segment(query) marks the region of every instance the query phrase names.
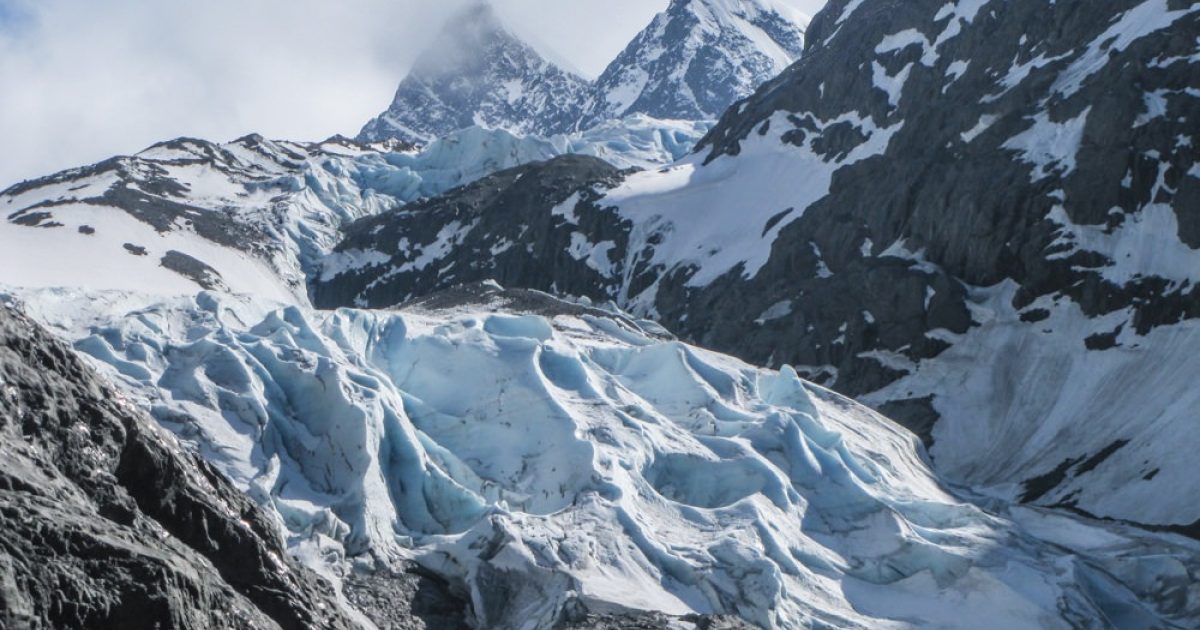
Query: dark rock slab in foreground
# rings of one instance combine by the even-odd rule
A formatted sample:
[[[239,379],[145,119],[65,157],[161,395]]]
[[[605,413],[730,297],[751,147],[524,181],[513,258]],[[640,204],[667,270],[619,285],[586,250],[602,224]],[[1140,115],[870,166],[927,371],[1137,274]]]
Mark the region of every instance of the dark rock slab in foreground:
[[[335,600],[332,587],[288,558],[276,529],[250,501],[206,463],[188,453],[107,385],[69,348],[8,305],[0,308],[0,533],[0,627],[13,630],[61,628],[354,628]]]

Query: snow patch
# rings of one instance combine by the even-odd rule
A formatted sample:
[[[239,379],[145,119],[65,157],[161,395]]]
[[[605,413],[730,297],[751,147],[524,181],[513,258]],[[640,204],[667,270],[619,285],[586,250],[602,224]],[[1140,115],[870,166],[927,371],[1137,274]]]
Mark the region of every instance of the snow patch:
[[[752,277],[766,263],[772,242],[782,228],[803,215],[804,209],[827,195],[834,172],[842,167],[883,153],[892,137],[903,125],[902,121],[884,129],[853,111],[831,120],[811,120],[820,128],[846,123],[856,126],[868,139],[841,159],[829,159],[814,150],[812,133],[797,147],[780,142],[779,136],[794,126],[781,111],[770,118],[771,135],[753,135],[743,142],[742,153],[735,159],[724,157],[704,166],[702,156],[693,156],[665,170],[634,173],[604,198],[635,224],[629,251],[631,256],[643,251],[648,238],[663,239],[654,249],[653,263],[671,267],[694,265],[696,269],[687,286],[703,286],[739,266],[746,277]],[[796,208],[765,234],[766,223],[786,208]],[[636,268],[629,260],[623,268]]]
[[[1189,247],[1179,239],[1179,226],[1176,211],[1168,204],[1149,204],[1137,212],[1125,215],[1125,220],[1111,231],[1104,225],[1077,225],[1071,221],[1064,207],[1060,205],[1053,208],[1047,218],[1061,227],[1050,248],[1060,250],[1050,255],[1048,259],[1065,259],[1079,251],[1103,252],[1112,262],[1101,270],[1102,276],[1120,287],[1140,278],[1160,277],[1179,284],[1200,282],[1200,252]]]
[[[1110,54],[1122,51],[1141,38],[1172,26],[1175,22],[1187,15],[1200,10],[1196,5],[1171,11],[1168,0],[1146,0],[1140,4],[1128,10],[1090,44],[1086,51],[1061,73],[1053,86],[1054,90],[1068,97],[1078,92],[1086,79],[1099,71],[1108,63]]]
[[[1036,167],[1031,174],[1031,182],[1037,182],[1052,174],[1065,177],[1076,169],[1076,156],[1081,144],[1088,116],[1091,110],[1090,106],[1076,117],[1060,122],[1052,122],[1048,113],[1042,112],[1035,116],[1031,127],[1006,141],[1001,147],[1020,152],[1023,161],[1032,164]]]

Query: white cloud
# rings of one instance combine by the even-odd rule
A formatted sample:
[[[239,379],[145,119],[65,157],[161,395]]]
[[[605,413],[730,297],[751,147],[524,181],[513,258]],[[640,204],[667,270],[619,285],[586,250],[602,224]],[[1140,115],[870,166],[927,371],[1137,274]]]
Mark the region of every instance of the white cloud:
[[[0,188],[21,179],[140,150],[157,141],[185,135],[225,141],[253,131],[275,138],[318,139],[337,133],[353,135],[366,120],[384,109],[413,58],[464,0],[167,0],[0,0],[0,136],[3,140]],[[518,33],[551,50],[588,74],[595,75],[668,0],[493,0],[499,13]]]
[[[135,151],[156,141],[182,135],[227,139],[253,131],[280,137],[315,138],[356,130],[354,122],[385,105],[407,61],[408,48],[427,33],[420,24],[439,21],[445,10],[430,7],[431,3],[366,0],[205,0],[201,2],[142,0],[16,0],[31,18],[0,36],[0,137],[5,138],[4,159],[0,166],[0,182],[37,175],[71,165]]]

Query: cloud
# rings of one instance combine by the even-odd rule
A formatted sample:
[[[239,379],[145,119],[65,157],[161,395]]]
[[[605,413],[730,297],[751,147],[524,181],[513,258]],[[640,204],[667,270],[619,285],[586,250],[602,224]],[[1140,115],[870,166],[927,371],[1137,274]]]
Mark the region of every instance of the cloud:
[[[352,122],[385,105],[407,63],[409,51],[427,36],[427,25],[443,19],[443,3],[363,0],[205,0],[201,2],[161,2],[157,0],[0,0],[6,6],[0,16],[27,16],[0,32],[0,137],[5,138],[0,182],[37,175],[73,164],[135,151],[158,140],[186,134],[225,140],[254,130],[279,137],[318,138],[337,132],[354,132]]]
[[[3,140],[0,186],[116,155],[136,152],[155,142],[184,135],[225,141],[253,131],[274,138],[320,139],[336,133],[353,134],[370,118],[384,109],[415,56],[435,35],[440,25],[464,0],[79,0],[0,0],[0,136]],[[503,20],[519,33],[594,76],[668,0],[493,0]]]

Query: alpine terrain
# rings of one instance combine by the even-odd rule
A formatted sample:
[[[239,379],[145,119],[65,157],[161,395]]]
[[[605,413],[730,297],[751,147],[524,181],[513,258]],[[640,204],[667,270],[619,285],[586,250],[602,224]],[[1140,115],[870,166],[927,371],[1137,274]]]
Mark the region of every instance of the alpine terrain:
[[[808,18],[785,0],[672,0],[668,8],[654,19],[605,70],[597,80],[585,109],[585,126],[594,122],[640,113],[663,119],[709,120],[718,118],[732,103],[752,93],[756,87],[775,76],[801,56]]]
[[[998,496],[1195,534],[1200,518],[1200,483],[1189,456],[1200,444],[1195,412],[1200,402],[1190,377],[1200,348],[1200,154],[1193,145],[1200,109],[1196,90],[1200,7],[1182,1],[1017,3],[977,0],[954,2],[831,2],[811,24],[803,59],[726,113],[692,156],[669,167],[624,176],[591,161],[561,159],[497,175],[420,206],[368,218],[350,227],[338,248],[392,261],[340,273],[313,288],[317,305],[389,305],[461,282],[493,277],[503,284],[609,299],[696,342],[764,365],[785,365],[893,416],[922,436],[941,474]],[[522,220],[494,227],[492,216],[515,214]],[[521,192],[540,189],[537,204]]]
[[[1200,253],[1200,4],[1173,0],[832,0],[810,21],[785,0],[673,0],[594,83],[554,66],[504,27],[485,3],[471,2],[401,84],[394,105],[354,139],[292,142],[251,135],[224,144],[186,137],[0,190],[0,628],[325,628],[405,629],[1200,628],[1200,481],[1189,458],[1199,447]]]
[[[630,43],[593,84],[548,61],[504,26],[486,0],[473,0],[466,10],[452,20],[399,86],[391,107],[364,127],[357,140],[368,143],[392,139],[421,144],[473,125],[506,130],[517,134],[549,136],[578,132],[635,115],[661,120],[714,121],[731,104],[783,70],[801,55],[808,17],[783,0],[674,0]]]
[[[516,37],[499,22],[490,4],[483,0],[473,0],[466,9],[450,20],[433,46],[422,55],[399,87],[389,109],[364,127],[358,139],[367,143],[394,138],[417,143],[425,143],[454,131],[477,125],[504,129],[521,134],[549,135],[571,130],[580,115],[581,101],[589,86],[586,80],[547,61],[531,47]]]

